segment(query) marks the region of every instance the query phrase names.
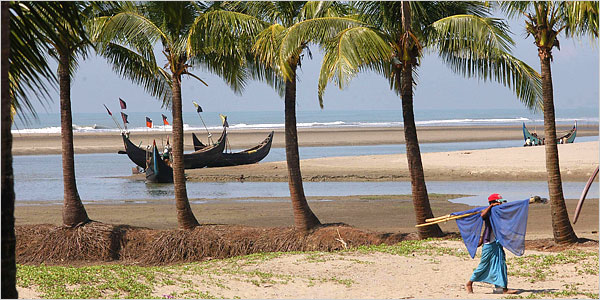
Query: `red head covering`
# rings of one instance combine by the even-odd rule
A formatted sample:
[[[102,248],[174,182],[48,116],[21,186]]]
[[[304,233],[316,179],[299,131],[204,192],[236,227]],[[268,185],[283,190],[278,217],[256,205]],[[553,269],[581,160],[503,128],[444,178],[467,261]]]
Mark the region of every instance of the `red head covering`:
[[[488,198],[488,201],[489,203],[498,201],[499,200],[503,199],[502,196],[496,193],[491,194]]]

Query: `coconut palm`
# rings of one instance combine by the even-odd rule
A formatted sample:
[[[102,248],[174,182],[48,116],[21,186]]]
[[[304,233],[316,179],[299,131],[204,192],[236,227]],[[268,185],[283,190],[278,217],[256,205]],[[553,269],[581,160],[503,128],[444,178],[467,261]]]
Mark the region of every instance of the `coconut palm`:
[[[9,25],[10,21],[9,2],[6,1],[1,3],[1,41],[2,45],[1,64],[1,77],[2,81],[1,85],[2,89],[1,93],[2,97],[1,112],[2,116],[1,133],[2,152],[1,155],[1,188],[2,206],[1,210],[2,228],[2,233],[1,237],[2,241],[2,282],[1,287],[6,298],[18,298],[18,294],[16,288],[16,273],[15,250],[16,243],[14,227],[14,204],[15,198],[13,182],[12,157],[11,111],[12,103],[9,90],[9,60],[10,50]]]
[[[556,136],[555,113],[551,70],[552,50],[555,47],[560,50],[558,35],[563,32],[566,37],[575,37],[588,36],[598,39],[598,1],[588,1],[560,2],[542,1],[536,2],[532,1],[520,2],[504,2],[500,5],[510,17],[525,16],[525,27],[528,34],[534,37],[538,52],[541,68],[545,141],[546,163],[554,240],[558,243],[573,243],[577,241],[577,237],[570,223],[563,195]]]
[[[163,105],[172,109],[173,124],[173,172],[178,225],[182,229],[190,229],[199,225],[190,207],[185,182],[183,158],[183,127],[181,86],[184,75],[194,78],[207,85],[201,78],[190,72],[192,67],[202,68],[220,76],[237,92],[241,91],[250,75],[243,67],[246,61],[247,53],[238,41],[249,41],[251,36],[231,30],[232,22],[227,30],[218,35],[207,35],[206,30],[207,24],[231,20],[231,12],[218,11],[219,3],[210,6],[197,2],[165,2],[124,3],[112,16],[98,17],[92,34],[98,45],[98,51],[114,65],[114,70],[124,77],[143,86],[146,91],[163,101]],[[166,62],[164,68],[159,65],[159,58],[153,53],[157,42]],[[261,24],[251,20],[245,24],[247,31],[251,32],[253,28],[258,28]]]
[[[82,29],[78,22],[78,10],[74,9],[74,3],[47,2],[7,2],[2,2],[2,153],[2,292],[2,296],[8,298],[18,298],[15,283],[16,268],[15,262],[14,207],[15,194],[13,187],[12,156],[12,136],[10,132],[13,118],[12,113],[16,112],[22,119],[27,120],[21,113],[25,111],[35,114],[30,98],[49,99],[47,84],[56,85],[56,78],[48,64],[46,55],[50,49],[50,45],[44,42],[46,38],[58,39],[60,30],[56,30],[58,20],[66,20],[70,27],[82,33]]]
[[[346,6],[336,2],[318,1],[267,1],[263,2],[251,2],[244,5],[243,11],[268,23],[268,27],[258,34],[252,50],[259,62],[268,69],[277,70],[281,77],[285,82],[284,104],[285,108],[285,134],[286,156],[288,175],[288,182],[293,210],[295,227],[301,231],[305,232],[321,224],[318,218],[311,210],[305,197],[300,166],[296,121],[296,94],[297,68],[301,66],[302,59],[305,53],[312,58],[312,54],[308,48],[310,41],[320,41],[329,37],[331,33],[346,27],[356,21],[341,17],[346,13]],[[282,49],[282,43],[286,40],[286,36],[294,27],[304,23],[316,24],[318,27],[312,27],[312,31],[287,49]],[[282,51],[291,53],[284,59],[280,59]]]
[[[377,72],[389,80],[391,89],[401,95],[407,158],[411,181],[413,202],[417,223],[424,223],[427,218],[433,217],[428,197],[417,134],[413,109],[413,89],[417,82],[413,78],[425,50],[438,54],[445,63],[454,71],[465,76],[497,81],[513,89],[520,100],[528,107],[534,108],[540,92],[539,77],[535,71],[508,53],[513,42],[507,33],[507,29],[504,23],[497,19],[487,17],[487,10],[483,3],[474,2],[360,2],[356,5],[362,25],[353,26],[342,31],[324,45],[326,53],[324,57],[319,78],[319,98],[321,105],[324,91],[329,81],[333,80],[341,88],[347,85],[352,77],[362,70],[369,70]],[[312,29],[299,25],[294,32],[289,32],[287,40],[282,48],[298,44]],[[438,225],[420,227],[419,234],[421,238],[440,236],[442,232]],[[294,52],[289,50],[282,54],[283,58],[292,57]]]
[[[82,14],[85,7],[82,2],[73,2],[65,5],[64,9],[74,11],[75,18],[70,20],[64,19],[45,20],[49,23],[54,22],[54,35],[45,35],[43,41],[51,45],[49,54],[58,61],[58,72],[61,124],[62,163],[63,171],[64,199],[62,215],[63,219],[63,225],[73,227],[90,222],[89,218],[78,193],[75,174],[71,101],[71,79],[77,68],[79,58],[85,58],[90,44],[84,29],[83,30]]]

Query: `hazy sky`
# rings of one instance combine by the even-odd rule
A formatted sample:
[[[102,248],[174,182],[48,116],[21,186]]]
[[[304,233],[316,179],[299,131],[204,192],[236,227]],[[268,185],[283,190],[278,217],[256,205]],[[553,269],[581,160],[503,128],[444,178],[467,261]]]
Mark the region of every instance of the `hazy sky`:
[[[511,109],[524,107],[510,90],[494,82],[484,82],[455,75],[434,55],[427,54],[422,60],[414,97],[414,107],[416,111],[420,109],[481,109],[494,108]],[[87,112],[104,112],[103,103],[114,110],[118,110],[118,97],[128,102],[128,112],[163,112],[159,101],[145,93],[143,89],[116,75],[104,59],[93,55],[81,63],[72,83],[72,109],[74,113]],[[565,39],[561,37],[561,50],[554,49],[552,69],[555,105],[558,109],[568,107],[598,109],[599,89],[599,53],[597,41]],[[209,84],[208,88],[196,80],[187,77],[182,81],[183,110],[191,112],[195,111],[191,101],[197,101],[208,112],[247,111],[283,111],[283,101],[276,92],[262,82],[250,82],[242,96],[237,96],[218,77],[199,70],[191,70]],[[342,91],[330,83],[325,94],[325,110],[401,110],[400,97],[390,91],[387,80],[377,74],[365,73],[354,78],[347,89]],[[312,45],[313,59],[305,58],[298,73],[297,100],[297,109],[307,111],[319,110],[317,95],[317,82],[322,56],[317,46]],[[516,45],[512,53],[539,72],[540,68],[537,50],[530,35],[526,40],[522,21],[509,21]],[[46,105],[47,112],[59,113],[58,91],[53,102]],[[37,112],[43,114],[46,110],[36,103]]]

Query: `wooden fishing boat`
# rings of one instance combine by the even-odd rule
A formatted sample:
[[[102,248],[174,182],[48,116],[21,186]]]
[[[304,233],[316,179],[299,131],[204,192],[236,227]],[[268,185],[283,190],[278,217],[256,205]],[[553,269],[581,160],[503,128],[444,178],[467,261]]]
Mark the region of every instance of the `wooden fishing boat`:
[[[531,134],[523,122],[523,133],[525,142],[524,146],[535,146],[544,144],[544,141],[537,136],[537,134]],[[577,123],[576,121],[572,129],[564,135],[557,137],[556,142],[558,144],[573,143],[576,137],[577,129]],[[530,143],[528,145],[527,141],[529,139]]]
[[[151,152],[148,152],[148,156],[146,170],[146,183],[173,183],[173,170],[163,159],[157,148],[156,144],[154,141]]]
[[[222,153],[207,164],[207,167],[220,167],[242,165],[257,163],[266,157],[270,151],[274,133],[272,130],[271,133],[259,144],[251,148],[239,152],[231,153]],[[199,150],[207,147],[192,133],[194,144],[194,149]]]
[[[208,163],[212,161],[215,156],[219,156],[225,148],[226,134],[227,134],[225,128],[216,144],[204,147],[203,149],[190,153],[184,154],[184,169],[190,169],[206,167]],[[125,147],[125,152],[133,163],[141,167],[146,169],[146,150],[139,147],[132,143],[129,138],[122,134]]]

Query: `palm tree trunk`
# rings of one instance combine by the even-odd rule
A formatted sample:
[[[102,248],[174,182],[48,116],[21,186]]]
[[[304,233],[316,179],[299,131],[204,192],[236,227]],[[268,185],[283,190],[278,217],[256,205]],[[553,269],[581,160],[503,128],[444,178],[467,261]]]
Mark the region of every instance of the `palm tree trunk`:
[[[15,197],[13,181],[12,154],[12,140],[11,127],[12,123],[11,114],[11,99],[9,91],[9,82],[8,78],[9,66],[8,58],[10,53],[9,22],[10,18],[8,1],[2,1],[1,6],[1,42],[2,46],[1,61],[1,115],[2,119],[1,124],[1,222],[1,275],[2,279],[1,282],[2,298],[9,298],[14,299],[18,298],[18,293],[16,289],[16,274],[15,251],[16,243],[14,225],[14,205]]]
[[[413,108],[413,80],[412,73],[413,63],[417,59],[411,54],[415,50],[411,48],[405,48],[405,53],[403,53],[401,70],[396,69],[395,73],[397,84],[401,90],[402,105],[404,129],[406,149],[406,153],[411,180],[413,203],[417,224],[425,223],[426,219],[434,217],[430,205],[425,180],[417,134]],[[418,232],[420,238],[438,237],[444,235],[441,229],[436,223],[435,225],[419,227]],[[405,33],[411,32],[411,13],[410,6],[407,1],[401,1],[402,13],[402,23]],[[408,39],[408,33],[403,38]],[[412,44],[407,41],[405,43]],[[401,73],[401,78],[398,74]]]
[[[417,224],[425,223],[425,219],[434,218],[429,201],[424,175],[414,116],[413,105],[412,80],[412,70],[408,67],[403,67],[402,74],[401,86],[401,91],[403,118],[406,149],[406,153],[411,181],[413,203]],[[441,228],[436,224],[435,225],[419,227],[418,232],[420,238],[439,237],[443,235]]]
[[[565,203],[564,198],[560,171],[558,150],[556,142],[555,109],[554,111],[553,92],[551,69],[551,49],[540,47],[539,54],[541,65],[541,69],[543,100],[546,162],[546,167],[548,178],[548,185],[551,207],[552,223],[554,239],[556,243],[573,243],[577,241],[577,237],[571,225]]]
[[[173,138],[173,174],[176,206],[178,225],[180,229],[191,229],[199,225],[199,224],[193,213],[189,203],[186,187],[184,170],[183,151],[183,129],[182,108],[181,85],[181,77],[178,75],[174,75],[173,78],[172,95],[173,93],[172,105],[173,127],[172,126]]]
[[[60,51],[58,72],[60,93],[61,125],[62,159],[64,192],[64,201],[62,214],[63,216],[63,225],[71,227],[81,225],[89,222],[88,216],[79,196],[76,184],[74,161],[72,118],[70,92],[70,77],[69,68],[71,57],[71,53],[68,50],[64,51]]]
[[[296,70],[297,66],[293,64],[292,68],[293,72],[291,81],[286,81],[285,94],[285,133],[286,155],[288,174],[288,180],[291,199],[293,207],[294,221],[295,227],[301,231],[305,232],[321,224],[319,220],[309,207],[304,192],[300,167],[296,121],[296,113],[295,109],[296,103]]]

